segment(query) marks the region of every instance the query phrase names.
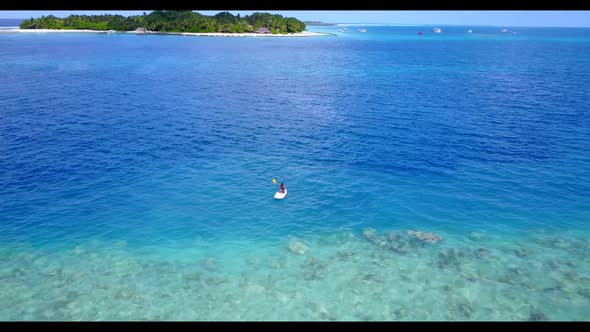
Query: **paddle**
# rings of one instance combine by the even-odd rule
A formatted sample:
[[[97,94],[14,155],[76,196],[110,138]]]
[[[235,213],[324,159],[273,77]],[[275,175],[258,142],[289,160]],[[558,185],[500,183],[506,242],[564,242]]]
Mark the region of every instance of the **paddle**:
[[[272,181],[273,183],[278,185],[278,184],[276,180],[277,179],[272,179]]]

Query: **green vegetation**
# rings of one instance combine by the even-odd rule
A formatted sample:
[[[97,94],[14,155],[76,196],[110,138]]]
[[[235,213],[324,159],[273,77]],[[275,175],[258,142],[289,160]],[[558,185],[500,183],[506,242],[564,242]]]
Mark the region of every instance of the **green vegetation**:
[[[131,31],[141,27],[151,31],[172,32],[227,32],[232,33],[253,32],[262,27],[266,27],[274,33],[292,33],[304,31],[306,27],[304,23],[295,18],[267,13],[254,13],[249,16],[240,17],[240,15],[235,16],[228,12],[221,12],[211,17],[190,11],[167,11],[163,10],[141,15],[127,17],[120,15],[72,15],[66,18],[59,18],[52,15],[46,16],[36,19],[31,18],[23,21],[20,25],[20,29],[77,29],[102,30]]]

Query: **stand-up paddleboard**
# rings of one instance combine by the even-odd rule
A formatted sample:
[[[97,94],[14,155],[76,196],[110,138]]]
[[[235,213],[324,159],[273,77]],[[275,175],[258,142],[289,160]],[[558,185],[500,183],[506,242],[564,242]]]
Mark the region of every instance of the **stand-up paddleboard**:
[[[286,188],[284,193],[282,193],[279,191],[276,192],[274,196],[275,199],[282,199],[286,197],[287,195],[287,190]]]

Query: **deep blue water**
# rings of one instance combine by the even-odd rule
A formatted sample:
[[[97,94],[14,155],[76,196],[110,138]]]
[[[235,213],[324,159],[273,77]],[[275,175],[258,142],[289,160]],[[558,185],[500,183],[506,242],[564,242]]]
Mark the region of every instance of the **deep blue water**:
[[[2,35],[1,129],[2,238],[49,238],[137,231],[160,234],[225,233],[252,236],[259,234],[391,223],[420,223],[471,228],[588,227],[589,127],[590,37],[585,29],[531,29],[494,41],[463,34],[437,35],[396,40],[389,32],[400,34],[412,28],[372,27],[366,35],[355,31],[340,36],[299,39],[241,39],[119,35]],[[273,176],[285,182],[291,193],[287,201],[273,202]],[[577,41],[552,41],[552,37],[577,36]],[[532,41],[519,39],[521,35],[537,37]]]
[[[590,29],[540,28],[512,28],[518,34],[503,34],[493,27],[473,28],[474,34],[465,34],[467,27],[443,27],[443,34],[433,34],[430,27],[367,27],[367,34],[352,28],[335,36],[307,38],[229,38],[80,34],[0,34],[0,244],[4,247],[26,242],[38,248],[72,247],[93,239],[127,241],[130,247],[189,248],[196,238],[260,241],[281,241],[287,235],[328,234],[345,229],[420,229],[452,234],[476,232],[510,235],[539,231],[590,231],[590,114]],[[275,201],[273,179],[284,182],[290,193],[284,201]],[[334,32],[338,27],[309,29]]]

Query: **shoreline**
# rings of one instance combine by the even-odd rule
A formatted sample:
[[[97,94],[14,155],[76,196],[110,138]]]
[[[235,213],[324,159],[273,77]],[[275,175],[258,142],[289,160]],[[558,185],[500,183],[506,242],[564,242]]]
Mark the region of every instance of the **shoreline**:
[[[150,35],[168,35],[191,36],[222,37],[307,37],[330,36],[335,36],[335,34],[314,32],[306,32],[283,34],[269,34],[247,33],[221,33],[217,32],[213,33],[202,33],[180,32],[158,32],[138,33],[134,31],[126,31],[124,32],[111,32],[110,34],[127,34]],[[0,30],[0,33],[66,33],[70,32],[75,33],[85,33],[108,34],[109,32],[101,30],[82,30],[48,29],[22,29],[19,28],[15,29],[10,29]]]

